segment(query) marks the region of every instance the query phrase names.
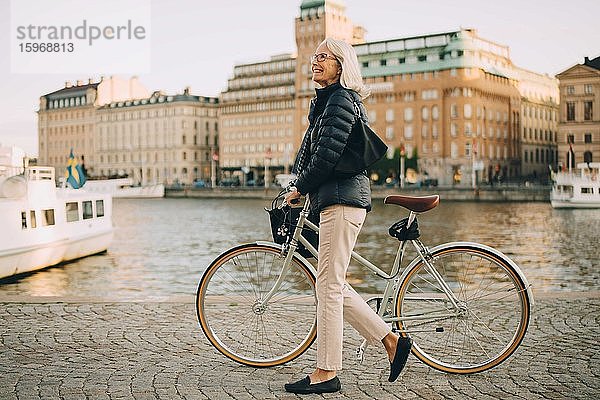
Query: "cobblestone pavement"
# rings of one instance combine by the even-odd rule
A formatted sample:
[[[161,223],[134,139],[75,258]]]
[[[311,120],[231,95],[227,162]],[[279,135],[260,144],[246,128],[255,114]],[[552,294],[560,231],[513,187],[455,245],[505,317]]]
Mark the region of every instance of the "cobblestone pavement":
[[[182,302],[101,302],[88,300],[44,302],[49,299],[0,299],[0,399],[29,399],[34,398],[89,399],[292,399],[297,397],[284,392],[283,383],[302,377],[311,370],[315,359],[314,347],[298,359],[281,367],[258,369],[238,365],[216,352],[205,338],[196,321],[193,300]],[[489,399],[494,398],[545,399],[600,398],[600,360],[598,348],[600,333],[600,295],[588,294],[546,297],[537,299],[529,331],[521,347],[509,360],[491,371],[468,376],[451,375],[435,371],[411,356],[405,371],[396,383],[387,383],[388,364],[383,351],[369,347],[365,362],[359,365],[352,355],[360,339],[349,326],[346,331],[344,369],[340,375],[343,384],[341,393],[322,396],[327,398],[362,399]],[[321,398],[314,395],[303,398]]]

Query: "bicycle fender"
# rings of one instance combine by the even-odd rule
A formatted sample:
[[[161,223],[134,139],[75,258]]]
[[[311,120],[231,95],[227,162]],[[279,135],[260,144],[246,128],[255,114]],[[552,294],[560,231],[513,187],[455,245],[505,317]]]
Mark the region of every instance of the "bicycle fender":
[[[300,261],[311,273],[315,278],[317,276],[316,271],[311,263],[304,257],[297,252],[295,252],[294,257]],[[282,246],[282,245],[273,242],[265,241],[256,241],[255,244],[269,247],[280,250],[281,252]]]
[[[432,253],[449,248],[456,247],[464,247],[481,250],[492,254],[506,261],[515,271],[526,289],[526,293],[529,300],[531,309],[533,310],[534,304],[534,299],[531,287],[525,275],[515,262],[509,257],[500,251],[492,247],[482,244],[474,242],[450,242],[446,243],[440,244],[428,249]],[[417,255],[410,263],[404,271],[400,279],[400,283],[404,280],[409,271],[419,262],[422,260]]]

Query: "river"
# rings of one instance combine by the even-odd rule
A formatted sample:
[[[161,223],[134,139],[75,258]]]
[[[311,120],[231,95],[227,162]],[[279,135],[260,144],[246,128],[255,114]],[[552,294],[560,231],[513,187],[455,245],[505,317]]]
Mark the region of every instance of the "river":
[[[262,210],[270,202],[261,200],[212,199],[171,199],[133,200],[115,199],[113,214],[115,236],[108,252],[51,268],[0,284],[0,295],[88,297],[101,297],[119,300],[136,300],[159,299],[182,295],[193,295],[202,273],[213,258],[231,246],[244,242],[269,239],[270,231],[267,213]],[[500,203],[442,202],[437,208],[418,216],[422,240],[430,246],[447,241],[476,241],[495,247],[513,259],[522,269],[536,292],[597,290],[600,276],[600,210],[555,210],[547,203]],[[407,213],[398,206],[384,206],[379,199],[368,216],[356,246],[359,252],[388,272],[399,242],[388,235],[388,227]],[[360,293],[375,293],[385,284],[357,265],[350,265],[348,279]]]

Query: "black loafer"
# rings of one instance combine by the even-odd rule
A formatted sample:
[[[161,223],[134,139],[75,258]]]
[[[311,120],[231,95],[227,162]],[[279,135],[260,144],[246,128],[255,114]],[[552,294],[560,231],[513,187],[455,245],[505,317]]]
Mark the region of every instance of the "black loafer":
[[[311,384],[309,376],[306,377],[298,381],[293,383],[285,384],[284,387],[287,392],[299,394],[310,394],[331,393],[339,391],[341,388],[341,384],[339,379],[337,376],[327,381],[322,382],[315,384]]]
[[[390,364],[390,372],[388,380],[389,382],[393,382],[397,379],[405,365],[412,346],[412,338],[404,337],[400,336],[398,340],[396,351],[392,362]]]

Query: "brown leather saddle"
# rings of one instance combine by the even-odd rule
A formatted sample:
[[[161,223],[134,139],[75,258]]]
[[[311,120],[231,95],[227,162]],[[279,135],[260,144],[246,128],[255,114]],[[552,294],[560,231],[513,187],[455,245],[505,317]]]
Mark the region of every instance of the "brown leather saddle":
[[[419,196],[388,195],[384,200],[384,204],[389,204],[398,205],[404,207],[413,212],[420,213],[430,210],[436,207],[439,203],[439,195]]]

